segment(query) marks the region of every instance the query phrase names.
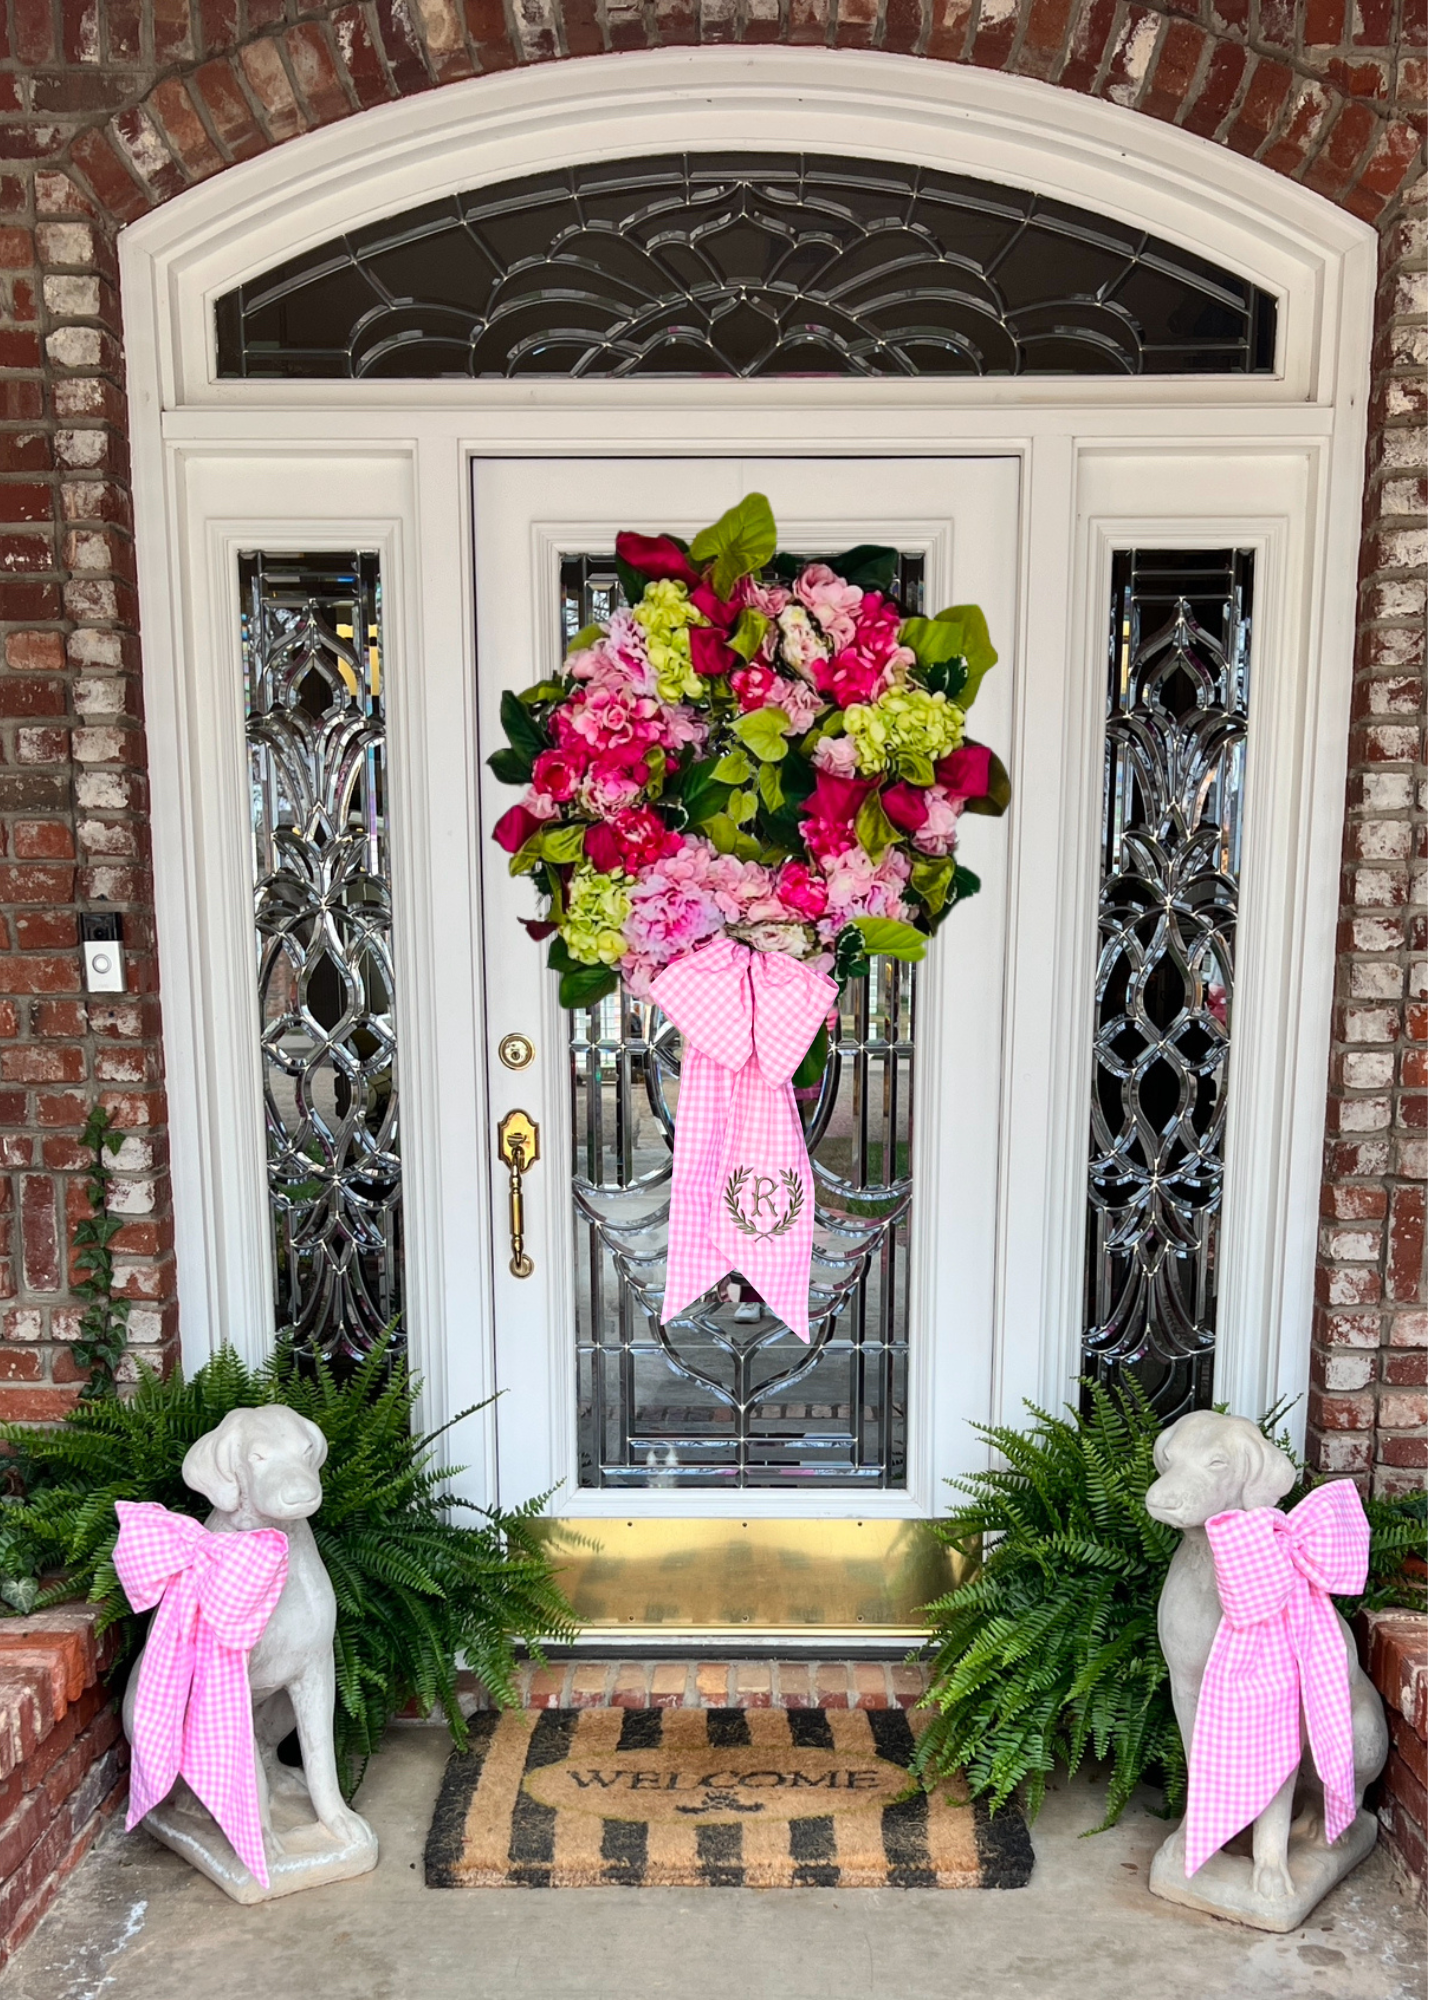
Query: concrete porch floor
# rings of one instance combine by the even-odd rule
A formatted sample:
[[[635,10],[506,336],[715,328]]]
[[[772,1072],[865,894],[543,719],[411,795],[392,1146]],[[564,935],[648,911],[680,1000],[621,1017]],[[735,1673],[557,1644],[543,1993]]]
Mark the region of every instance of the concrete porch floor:
[[[1420,2000],[1425,1990],[1424,1922],[1398,1890],[1387,1858],[1379,1851],[1293,1935],[1275,1938],[1152,1901],[1144,1888],[1150,1858],[1166,1828],[1137,1803],[1113,1832],[1085,1841],[1077,1836],[1098,1817],[1098,1788],[1082,1779],[1053,1791],[1033,1831],[1038,1867],[1024,1891],[656,1890],[488,1891],[426,1890],[421,1878],[421,1850],[449,1743],[444,1730],[415,1724],[393,1729],[357,1800],[380,1834],[383,1858],[374,1876],[248,1910],[237,1908],[172,1854],[116,1825],[86,1859],[3,1980],[5,2000],[620,2000],[941,2000],[972,1993],[980,2000],[1310,2000]]]

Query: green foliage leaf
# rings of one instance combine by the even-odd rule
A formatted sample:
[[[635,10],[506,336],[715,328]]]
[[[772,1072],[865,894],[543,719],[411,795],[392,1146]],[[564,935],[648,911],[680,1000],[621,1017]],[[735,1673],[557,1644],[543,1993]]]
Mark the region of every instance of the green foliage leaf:
[[[899,832],[885,813],[878,791],[872,791],[860,806],[855,822],[855,834],[860,844],[875,862],[879,861],[890,847],[900,838]]]
[[[974,702],[982,677],[997,663],[998,655],[991,642],[984,613],[976,604],[948,607],[937,614],[936,623],[948,626],[957,637],[952,652],[966,661],[967,677],[957,696],[958,705],[966,711]]]
[[[864,916],[852,918],[851,924],[861,937],[865,951],[870,956],[875,954],[907,962],[919,962],[924,958],[928,941],[925,935],[911,925],[895,919]]]
[[[584,651],[595,645],[605,634],[605,627],[597,622],[584,626],[572,639],[566,649],[566,657],[569,658],[572,654]]]
[[[923,787],[931,786],[936,778],[932,759],[919,753],[906,753],[897,759],[897,775],[911,784]]]
[[[731,791],[727,806],[727,816],[737,828],[746,825],[754,818],[757,808],[757,800],[752,792],[741,790]]]
[[[748,755],[742,750],[737,750],[721,758],[715,767],[714,775],[719,781],[734,785],[746,784],[753,774]]]
[[[717,776],[722,759],[710,759],[689,765],[677,786],[669,787],[683,805],[688,826],[706,828],[714,816],[724,813],[730,793],[730,784]]]
[[[746,607],[741,613],[728,642],[732,651],[746,662],[752,660],[762,644],[770,622],[766,615],[750,607]]]
[[[623,598],[627,606],[634,608],[642,601],[649,580],[618,556],[613,561]]]
[[[920,667],[930,668],[963,654],[961,626],[953,624],[940,615],[937,619],[914,617],[905,620],[900,630],[900,642],[912,649]]]
[[[740,714],[731,725],[732,733],[762,762],[782,761],[788,753],[789,745],[785,733],[790,719],[782,708],[766,707]]]
[[[570,865],[579,861],[584,851],[585,824],[581,823],[569,823],[546,828],[532,841],[542,859],[558,865]]]
[[[533,769],[533,760],[514,748],[507,747],[495,751],[486,761],[499,782],[510,785],[524,785],[530,782]]]
[[[830,1043],[827,1027],[821,1024],[810,1047],[793,1073],[792,1082],[795,1089],[812,1089],[820,1084],[827,1066]]]
[[[920,858],[913,861],[910,878],[911,888],[929,910],[935,914],[943,908],[953,883],[955,865],[951,858],[936,859]]]
[[[861,932],[850,922],[842,928],[835,939],[835,960],[834,975],[841,985],[849,979],[866,977],[871,969]]]
[[[133,1614],[113,1569],[117,1499],[149,1500],[202,1520],[210,1503],[182,1483],[181,1466],[188,1448],[233,1409],[284,1403],[320,1427],[328,1442],[322,1504],[311,1525],[337,1597],[335,1736],[349,1795],[391,1718],[411,1702],[442,1711],[459,1746],[467,1739],[456,1686],[459,1663],[475,1671],[503,1706],[515,1701],[516,1644],[541,1657],[541,1641],[574,1637],[572,1617],[535,1528],[541,1500],[514,1511],[472,1509],[448,1490],[455,1470],[440,1463],[434,1438],[414,1431],[413,1412],[420,1386],[389,1341],[383,1341],[341,1382],[323,1362],[302,1365],[283,1343],[263,1366],[250,1370],[232,1350],[222,1350],[189,1381],[177,1372],[165,1382],[146,1369],[132,1398],[83,1402],[53,1429],[5,1428],[24,1495],[0,1508],[0,1600],[17,1612],[87,1596],[101,1606],[101,1628],[117,1630],[122,1661],[131,1662],[147,1631],[148,1615]]]
[[[784,793],[780,778],[780,765],[773,763],[760,764],[757,775],[757,787],[761,800],[771,813],[776,813],[784,802]]]
[[[547,678],[520,692],[518,699],[529,709],[542,704],[561,700],[567,694],[567,682],[557,678]],[[586,633],[594,632],[599,635],[601,627],[586,627]]]
[[[603,965],[579,965],[561,974],[559,986],[559,1003],[565,1009],[576,1009],[589,1006],[617,989],[619,982],[617,972]]]
[[[770,504],[764,495],[752,492],[692,540],[689,554],[697,564],[714,563],[710,581],[717,597],[728,600],[737,582],[744,576],[762,569],[774,555],[777,544],[777,530]]]
[[[501,695],[500,720],[512,748],[522,755],[532,760],[550,745],[545,732],[515,692],[508,689]]]

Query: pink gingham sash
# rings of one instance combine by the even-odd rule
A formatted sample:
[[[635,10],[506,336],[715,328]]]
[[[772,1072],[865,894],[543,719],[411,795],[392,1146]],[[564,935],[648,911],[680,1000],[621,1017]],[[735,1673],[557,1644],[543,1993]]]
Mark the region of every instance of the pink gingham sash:
[[[131,1828],[184,1777],[217,1822],[260,1885],[269,1887],[258,1802],[247,1655],[261,1635],[286,1583],[288,1539],[275,1529],[215,1534],[191,1518],[154,1503],[116,1502],[121,1529],[112,1560],[134,1611],[158,1606],[145,1646],[134,1703],[131,1786],[126,1826]]]
[[[1224,1513],[1206,1522],[1223,1614],[1203,1678],[1190,1753],[1185,1869],[1189,1877],[1231,1837],[1258,1817],[1298,1765],[1302,1755],[1301,1710],[1325,1796],[1325,1838],[1332,1843],[1354,1820],[1356,1808],[1347,1647],[1330,1595],[1356,1594],[1363,1589],[1368,1567],[1369,1528],[1356,1487],[1347,1480],[1320,1485],[1288,1514],[1269,1508]]]
[[[738,1270],[793,1332],[807,1343],[809,1270],[812,1256],[814,1191],[803,1131],[790,1081],[836,997],[838,987],[826,975],[783,953],[759,953],[722,937],[665,969],[651,984],[652,997],[684,1035],[672,1174],[667,1272],[662,1317],[667,1322],[732,1270]]]

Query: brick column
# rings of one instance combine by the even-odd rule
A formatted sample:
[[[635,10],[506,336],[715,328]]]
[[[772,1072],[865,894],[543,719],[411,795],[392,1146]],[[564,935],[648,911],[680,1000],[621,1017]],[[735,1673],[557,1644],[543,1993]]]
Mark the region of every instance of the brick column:
[[[1424,1177],[1425,1173],[1424,783],[1425,609],[1425,237],[1421,188],[1383,233],[1360,593],[1361,621],[1353,711],[1317,1308],[1312,1366],[1309,1455],[1320,1470],[1352,1474],[1382,1494],[1423,1486],[1425,1461]]]

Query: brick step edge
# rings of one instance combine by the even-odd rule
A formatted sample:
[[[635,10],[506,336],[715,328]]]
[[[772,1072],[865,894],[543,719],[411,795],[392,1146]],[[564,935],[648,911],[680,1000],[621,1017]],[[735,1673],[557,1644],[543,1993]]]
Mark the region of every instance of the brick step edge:
[[[1426,1724],[1429,1720],[1429,1625],[1424,1614],[1399,1609],[1363,1613],[1355,1620],[1356,1634],[1367,1673],[1385,1701],[1392,1743],[1384,1772],[1366,1797],[1380,1821],[1383,1838],[1411,1892],[1424,1907],[1429,1876],[1426,1845],[1429,1814],[1426,1810]]]
[[[126,1793],[128,1760],[117,1704],[101,1678],[114,1659],[114,1637],[97,1638],[98,1609],[78,1604],[28,1616],[0,1619],[0,1968],[29,1935]]]

